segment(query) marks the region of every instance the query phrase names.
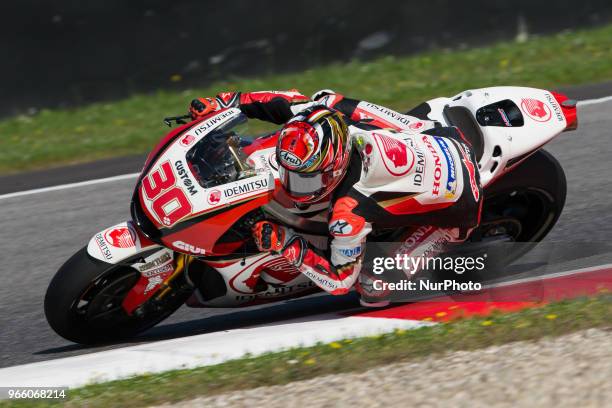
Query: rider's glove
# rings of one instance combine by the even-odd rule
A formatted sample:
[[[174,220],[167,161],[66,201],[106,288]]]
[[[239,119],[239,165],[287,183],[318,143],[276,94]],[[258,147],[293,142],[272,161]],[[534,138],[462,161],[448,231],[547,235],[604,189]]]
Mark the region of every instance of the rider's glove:
[[[198,119],[206,115],[219,109],[219,104],[215,98],[205,97],[207,98],[200,98],[192,100],[191,105],[190,103],[189,111],[193,120]]]
[[[290,233],[289,229],[274,223],[267,221],[260,221],[253,226],[253,237],[259,250],[263,252],[281,252],[284,248],[285,244]]]
[[[292,264],[297,266],[301,265],[304,256],[307,249],[307,242],[300,236],[295,234],[293,230],[268,221],[260,221],[253,226],[253,236],[258,249],[263,252],[271,252],[279,254],[286,258]]]

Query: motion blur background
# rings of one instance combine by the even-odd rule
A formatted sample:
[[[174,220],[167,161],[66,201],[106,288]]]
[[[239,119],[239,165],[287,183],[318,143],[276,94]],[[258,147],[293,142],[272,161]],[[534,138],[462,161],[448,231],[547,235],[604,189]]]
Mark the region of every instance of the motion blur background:
[[[434,0],[424,1],[362,1],[340,0],[325,2],[296,0],[288,1],[263,0],[230,2],[215,0],[130,0],[85,1],[71,0],[22,0],[3,3],[0,15],[0,48],[3,60],[0,69],[0,115],[5,116],[21,113],[34,113],[41,108],[68,107],[98,101],[119,99],[139,92],[207,85],[215,80],[301,70],[326,63],[368,59],[383,55],[404,55],[431,49],[458,49],[509,39],[525,40],[529,36],[606,24],[612,20],[612,3],[606,0],[510,1],[473,0],[469,1]]]

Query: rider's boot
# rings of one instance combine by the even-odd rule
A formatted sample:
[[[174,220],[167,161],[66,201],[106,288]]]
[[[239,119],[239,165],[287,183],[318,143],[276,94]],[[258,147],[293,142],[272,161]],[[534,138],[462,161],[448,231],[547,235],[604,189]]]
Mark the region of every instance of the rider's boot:
[[[379,276],[374,276],[364,271],[362,271],[355,286],[356,290],[360,295],[360,304],[364,307],[379,308],[388,306],[391,302],[387,299],[388,291],[375,290],[374,280],[383,280],[383,278]]]
[[[371,299],[367,299],[363,297],[361,297],[359,301],[361,306],[371,308],[380,308],[384,307],[389,306],[390,302],[390,301],[386,300],[372,301]]]

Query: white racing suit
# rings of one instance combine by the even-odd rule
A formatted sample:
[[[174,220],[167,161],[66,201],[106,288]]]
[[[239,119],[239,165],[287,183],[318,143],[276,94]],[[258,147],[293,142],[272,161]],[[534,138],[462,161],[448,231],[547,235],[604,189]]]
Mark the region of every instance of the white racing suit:
[[[357,288],[367,300],[375,295],[366,289],[372,285],[360,285],[357,281],[361,271],[367,237],[374,228],[414,227],[403,238],[402,253],[411,256],[434,256],[443,251],[446,243],[462,241],[480,221],[482,194],[476,162],[468,142],[459,130],[453,127],[443,127],[419,113],[420,118],[405,114],[371,103],[347,98],[332,91],[321,91],[309,99],[296,90],[246,93],[224,93],[217,96],[220,107],[237,106],[248,116],[281,124],[303,110],[315,104],[321,104],[342,112],[348,119],[353,151],[347,175],[333,194],[328,224],[331,241],[327,254],[312,246],[304,239],[290,232],[285,249],[280,253],[322,289],[332,294],[346,294],[357,282]]]

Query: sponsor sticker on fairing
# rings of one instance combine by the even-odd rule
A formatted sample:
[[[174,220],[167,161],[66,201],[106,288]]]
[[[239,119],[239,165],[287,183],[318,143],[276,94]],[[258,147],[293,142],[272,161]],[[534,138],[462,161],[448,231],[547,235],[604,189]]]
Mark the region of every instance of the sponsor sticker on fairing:
[[[145,271],[141,273],[144,276],[148,278],[152,278],[159,275],[166,274],[172,271],[173,271],[174,268],[172,264],[168,264],[154,269]]]
[[[182,160],[176,160],[174,164],[176,170],[179,177],[179,181],[183,183],[184,186],[188,193],[192,196],[197,194],[196,182],[192,180],[189,173],[185,168],[183,164]]]
[[[113,257],[112,253],[108,247],[107,242],[101,233],[97,233],[94,238],[97,245],[100,250],[101,253],[104,258],[109,261],[113,259]]]
[[[397,251],[398,254],[410,254],[413,249],[423,242],[425,238],[427,238],[434,228],[433,226],[420,226],[409,235]]]
[[[146,294],[154,289],[155,289],[163,282],[163,278],[161,276],[157,275],[149,279],[146,288],[145,286],[144,294]]]
[[[445,195],[448,198],[452,198],[455,196],[457,184],[456,175],[456,169],[455,162],[451,153],[448,145],[445,139],[440,137],[434,136],[434,139],[440,147],[447,164],[448,174],[447,181],[445,187],[446,190]]]
[[[478,203],[480,195],[479,187],[476,180],[476,171],[474,163],[470,159],[470,149],[462,143],[459,143],[460,147],[460,151],[462,155],[462,160],[465,165],[467,169],[472,193],[475,200]]]
[[[136,236],[134,232],[130,228],[126,227],[117,227],[106,231],[104,234],[104,239],[111,245],[118,248],[129,248],[135,246]]]
[[[506,127],[512,127],[512,125],[508,118],[506,113],[503,109],[499,108],[497,109],[500,114],[500,115],[502,118]]]
[[[266,190],[269,184],[268,178],[259,178],[255,179],[245,179],[244,183],[242,181],[238,184],[230,186],[223,189],[223,198],[230,199],[239,196],[245,195],[254,192],[262,190]]]
[[[561,108],[558,103],[555,99],[551,94],[547,93],[545,97],[548,102],[552,107],[556,118],[558,122],[563,122],[565,119],[564,115],[562,112]]]
[[[218,205],[221,199],[221,194],[222,194],[220,190],[215,189],[215,190],[210,191],[208,194],[207,200],[210,205]]]
[[[200,248],[184,242],[182,241],[173,241],[172,246],[181,251],[184,252],[192,254],[200,255],[204,255],[206,253],[205,249]]]
[[[552,116],[551,110],[548,105],[541,101],[537,99],[529,98],[523,98],[521,102],[521,107],[524,112],[532,119],[539,122],[546,122],[550,120]]]
[[[182,146],[187,147],[188,147],[192,144],[195,139],[195,137],[189,134],[187,134],[181,137],[179,142]]]
[[[217,126],[226,121],[240,111],[237,109],[231,108],[214,117],[203,122],[197,127],[194,131],[195,136],[200,136],[208,131],[212,128]]]
[[[166,264],[172,260],[172,258],[170,254],[166,252],[160,256],[154,259],[143,264],[138,266],[138,270],[142,273],[146,272],[150,272],[152,270]]]
[[[265,292],[261,292],[250,294],[240,294],[235,296],[234,299],[241,302],[248,301],[252,301],[261,298],[271,298],[280,297],[288,295],[292,293],[297,293],[315,287],[315,283],[310,280],[306,280],[308,281],[298,283],[294,285],[284,286],[277,285],[273,286],[268,284],[268,288]]]
[[[164,249],[159,252],[150,256],[142,262],[134,264],[132,264],[132,267],[138,270],[143,278],[145,278],[144,288],[141,287],[144,295],[159,289],[160,285],[173,273],[174,269],[172,250],[168,249]]]

